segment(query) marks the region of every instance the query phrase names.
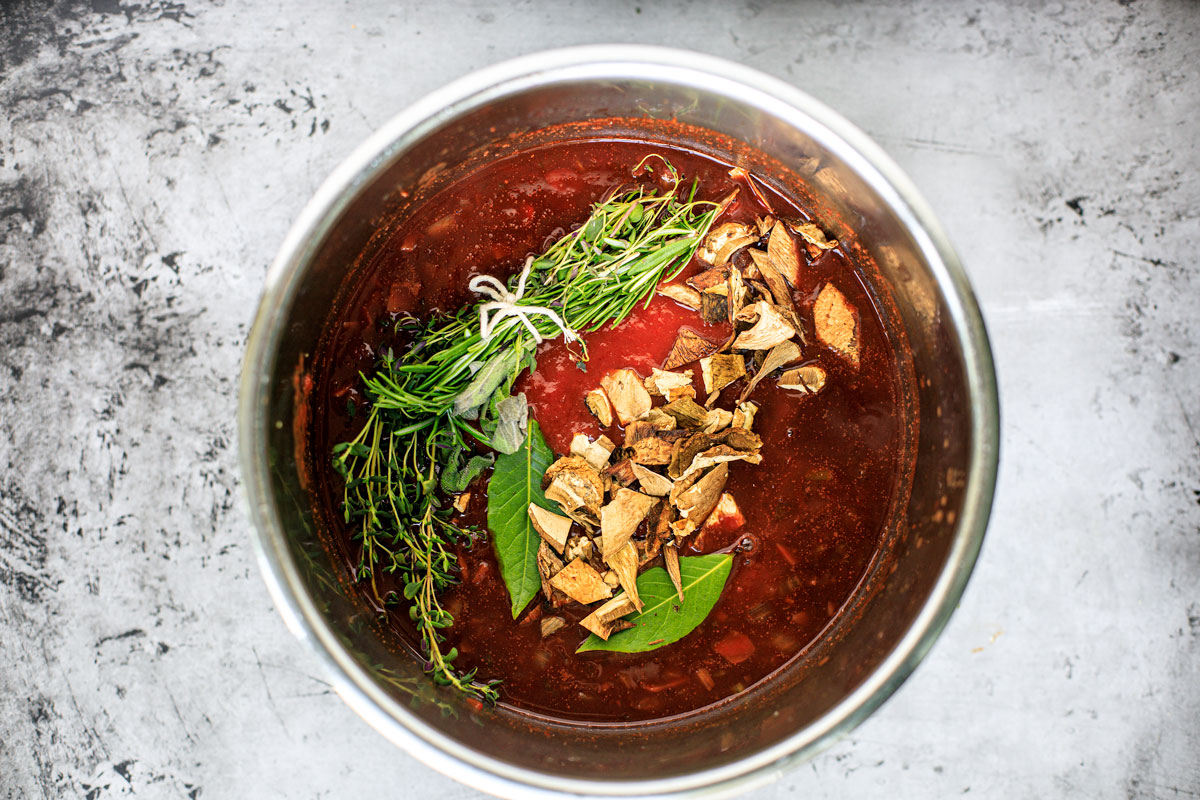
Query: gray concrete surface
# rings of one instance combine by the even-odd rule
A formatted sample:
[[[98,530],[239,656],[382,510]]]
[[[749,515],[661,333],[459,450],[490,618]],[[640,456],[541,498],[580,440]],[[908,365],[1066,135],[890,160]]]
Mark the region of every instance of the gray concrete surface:
[[[475,796],[388,745],[344,706],[274,611],[250,553],[234,454],[235,377],[265,269],[291,221],[325,174],[375,127],[414,98],[473,68],[544,47],[604,40],[679,45],[736,59],[792,82],[834,106],[884,144],[926,194],[964,256],[990,325],[1002,388],[1004,436],[1000,490],[984,555],[952,625],[914,678],[856,733],[761,797],[1200,798],[1200,160],[1200,5],[1183,2],[848,4],[586,2],[232,3],[96,0],[3,6],[0,27],[0,797],[266,798]]]

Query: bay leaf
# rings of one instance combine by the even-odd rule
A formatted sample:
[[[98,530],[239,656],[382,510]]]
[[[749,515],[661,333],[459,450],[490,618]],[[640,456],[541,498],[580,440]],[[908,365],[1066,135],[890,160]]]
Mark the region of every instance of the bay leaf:
[[[721,595],[732,565],[732,557],[729,553],[679,558],[680,582],[684,598],[680,601],[673,583],[665,568],[657,567],[644,571],[637,579],[637,588],[644,605],[641,611],[625,618],[633,627],[614,633],[605,641],[592,633],[575,652],[601,651],[624,652],[646,652],[680,640],[691,632],[705,620]]]
[[[546,498],[541,487],[543,475],[554,459],[554,454],[547,445],[535,420],[530,420],[525,440],[515,452],[498,456],[488,486],[487,526],[491,534],[501,573],[509,593],[513,619],[520,614],[542,587],[536,559],[540,538],[528,515],[528,506],[532,503],[552,511],[556,510]]]

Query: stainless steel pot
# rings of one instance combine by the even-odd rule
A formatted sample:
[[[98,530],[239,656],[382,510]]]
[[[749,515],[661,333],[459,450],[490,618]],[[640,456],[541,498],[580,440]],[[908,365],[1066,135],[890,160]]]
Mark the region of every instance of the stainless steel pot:
[[[962,268],[937,222],[908,179],[873,142],[834,112],[791,86],[742,66],[686,52],[631,46],[598,46],[543,52],[479,71],[432,94],[394,118],[355,151],[320,188],[288,236],[270,270],[241,375],[240,453],[261,568],[282,616],[328,670],[340,695],[377,730],[427,764],[467,784],[498,795],[713,796],[731,794],[767,782],[852,729],[894,692],[934,643],[965,587],[982,542],[993,493],[998,457],[998,405],[993,368],[983,323]],[[413,661],[394,654],[339,583],[317,534],[296,462],[294,373],[302,358],[312,352],[338,287],[382,220],[395,211],[401,189],[414,186],[433,167],[451,171],[488,143],[553,124],[598,118],[673,118],[745,142],[799,174],[877,264],[884,291],[896,300],[895,324],[911,346],[920,419],[910,500],[889,540],[890,559],[848,613],[802,661],[737,702],[691,718],[626,730],[565,725],[503,713],[475,714],[456,697],[435,695]]]

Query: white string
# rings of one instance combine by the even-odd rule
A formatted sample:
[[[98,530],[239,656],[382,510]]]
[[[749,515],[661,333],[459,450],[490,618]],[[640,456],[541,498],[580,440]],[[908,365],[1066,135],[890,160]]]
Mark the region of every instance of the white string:
[[[484,304],[479,308],[481,338],[486,342],[491,338],[498,324],[506,318],[515,317],[520,320],[532,335],[536,343],[540,344],[544,340],[529,318],[529,315],[538,314],[549,318],[559,329],[568,343],[578,339],[577,334],[567,326],[555,310],[544,306],[524,306],[518,305],[524,294],[526,284],[534,259],[529,257],[520,276],[515,294],[508,292],[505,284],[490,276],[477,276],[471,279],[468,285],[471,291],[490,297],[492,301]],[[488,312],[495,312],[489,319]]]

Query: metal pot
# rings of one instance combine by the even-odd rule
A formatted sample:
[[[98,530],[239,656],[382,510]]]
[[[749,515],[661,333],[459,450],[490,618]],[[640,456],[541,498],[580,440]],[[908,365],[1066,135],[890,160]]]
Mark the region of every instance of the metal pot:
[[[499,795],[712,796],[731,794],[770,781],[852,729],[894,692],[933,644],[957,604],[979,552],[991,503],[998,459],[998,409],[994,372],[983,323],[962,269],[937,222],[908,179],[874,143],[834,112],[789,85],[736,64],[687,52],[631,46],[598,46],[543,52],[479,71],[432,94],[394,118],[362,145],[322,185],[287,237],[272,267],[251,335],[242,375],[239,422],[241,457],[261,568],[281,615],[326,667],[340,696],[377,730],[427,764],[478,789]],[[433,693],[414,660],[396,655],[343,588],[319,539],[297,462],[294,374],[302,358],[312,350],[346,271],[396,205],[400,188],[415,186],[432,167],[452,171],[482,145],[549,125],[599,118],[672,118],[745,143],[789,169],[806,170],[805,184],[875,262],[880,291],[895,300],[891,323],[910,346],[919,419],[910,497],[888,537],[888,556],[837,623],[803,658],[739,700],[693,716],[630,728],[570,725],[503,712],[475,713],[458,697]]]

